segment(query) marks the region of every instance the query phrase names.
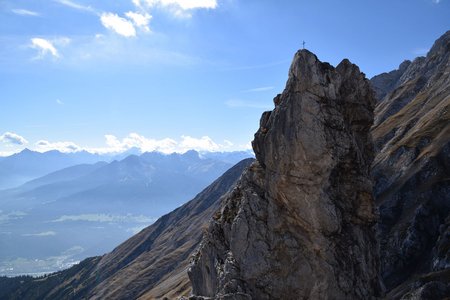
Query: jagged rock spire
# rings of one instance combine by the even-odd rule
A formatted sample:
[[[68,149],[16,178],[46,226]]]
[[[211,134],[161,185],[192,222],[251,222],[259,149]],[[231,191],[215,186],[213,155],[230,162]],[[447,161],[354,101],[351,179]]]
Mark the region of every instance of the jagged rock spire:
[[[257,160],[242,178],[239,184],[226,198],[221,212],[211,223],[189,272],[194,295],[226,299],[368,299],[380,293],[378,274],[378,252],[373,227],[375,220],[371,183],[369,170],[373,155],[369,131],[373,121],[374,96],[367,80],[356,65],[344,60],[335,68],[318,60],[316,56],[307,50],[301,50],[294,56],[285,90],[274,99],[276,106],[274,110],[263,114],[253,144]]]

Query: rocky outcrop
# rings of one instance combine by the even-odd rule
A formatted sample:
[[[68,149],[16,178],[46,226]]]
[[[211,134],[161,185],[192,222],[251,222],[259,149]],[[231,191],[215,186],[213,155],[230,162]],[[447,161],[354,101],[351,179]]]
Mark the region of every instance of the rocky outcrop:
[[[315,55],[304,49],[295,55],[284,92],[274,99],[275,109],[262,115],[260,126],[253,142],[253,146],[257,160],[242,177],[239,183],[227,197],[221,210],[211,222],[189,271],[189,275],[193,288],[193,299],[208,297],[219,299],[370,299],[381,293],[378,275],[378,252],[373,227],[376,221],[369,169],[373,158],[372,143],[368,133],[373,121],[374,96],[368,81],[356,66],[345,59],[335,68],[328,64],[320,62]]]
[[[400,85],[386,96],[376,109],[378,123],[372,128],[372,132],[377,151],[373,166],[373,173],[375,180],[375,194],[380,213],[379,236],[381,244],[381,273],[389,293],[389,299],[440,299],[438,293],[449,295],[450,285],[450,259],[449,255],[450,243],[449,233],[450,205],[450,30],[437,40],[425,58],[418,58],[410,65],[402,76]],[[429,294],[432,289],[435,293]]]
[[[207,227],[208,221],[219,208],[221,197],[234,186],[244,169],[252,163],[253,159],[246,159],[234,166],[189,202],[159,219],[153,224],[120,245],[111,252],[101,257],[89,258],[69,269],[40,278],[20,278],[14,279],[0,278],[0,286],[9,286],[9,289],[0,290],[0,299],[155,299],[161,299],[165,297],[172,299],[189,294],[191,290],[187,274],[189,259],[200,242],[203,231]]]
[[[385,96],[377,106],[375,110],[375,125],[378,126],[391,116],[397,113],[413,100],[417,95],[425,90],[429,89],[431,83],[438,79],[435,77],[448,76],[446,73],[450,51],[448,47],[449,32],[448,32],[438,39],[430,50],[426,57],[418,57],[411,63],[403,63],[398,71],[392,71],[401,75],[398,79],[387,85],[379,84],[382,78],[386,78],[386,75],[376,76],[370,80],[377,91],[379,87],[387,87]]]

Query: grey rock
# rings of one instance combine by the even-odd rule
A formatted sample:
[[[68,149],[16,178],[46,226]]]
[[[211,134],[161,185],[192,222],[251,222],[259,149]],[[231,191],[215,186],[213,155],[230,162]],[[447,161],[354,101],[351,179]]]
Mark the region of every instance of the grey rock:
[[[426,57],[418,57],[404,69],[405,65],[397,71],[393,71],[397,75],[401,74],[401,76],[391,84],[379,83],[390,76],[386,75],[375,76],[371,81],[376,90],[378,95],[386,95],[377,106],[375,110],[375,120],[374,122],[376,126],[382,123],[388,118],[398,112],[415,98],[419,94],[430,88],[433,82],[437,81],[441,76],[449,77],[448,71],[450,52],[450,31],[448,31],[436,41],[428,53]]]
[[[189,273],[193,289],[193,300],[200,296],[221,299],[225,297],[244,297],[254,299],[371,299],[382,293],[378,274],[378,250],[373,227],[376,219],[369,169],[373,158],[373,148],[369,133],[373,118],[374,96],[369,83],[356,65],[344,60],[335,68],[328,64],[320,62],[315,55],[304,49],[294,56],[285,90],[274,99],[275,109],[262,115],[259,129],[253,142],[253,146],[257,160],[242,176],[235,189],[226,196],[221,211],[211,222],[198,251],[193,258]]]
[[[450,278],[443,275],[450,270],[450,235],[449,231],[450,211],[450,183],[448,179],[450,174],[450,30],[436,41],[426,58],[416,59],[408,68],[400,79],[401,85],[385,97],[375,110],[378,121],[372,129],[372,135],[378,151],[373,163],[374,189],[376,201],[380,211],[379,231],[381,266],[381,274],[390,299],[399,299],[409,293],[412,299],[420,299],[418,295],[426,295],[427,288],[421,288],[430,281],[416,280],[434,273],[434,282],[448,282]],[[409,101],[403,102],[406,94]],[[414,286],[410,286],[412,282],[416,282]],[[403,103],[395,108],[399,102]],[[398,296],[389,296],[393,293]]]
[[[406,60],[400,64],[398,69],[393,71],[387,72],[377,75],[370,79],[371,84],[376,94],[376,98],[381,102],[385,96],[397,87],[400,83],[400,79],[410,65],[412,61]]]

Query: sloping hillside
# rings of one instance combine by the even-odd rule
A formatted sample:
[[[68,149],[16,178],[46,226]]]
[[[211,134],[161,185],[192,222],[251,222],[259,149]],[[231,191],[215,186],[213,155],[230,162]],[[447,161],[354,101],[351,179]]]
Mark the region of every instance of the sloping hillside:
[[[378,104],[376,111],[376,122],[372,132],[377,152],[373,166],[373,173],[376,181],[375,194],[380,212],[380,226],[382,276],[391,298],[399,298],[407,292],[421,296],[431,293],[435,300],[450,291],[449,279],[450,273],[449,241],[450,209],[450,30],[436,41],[426,57],[417,58],[409,64],[391,90],[386,89],[386,95]]]

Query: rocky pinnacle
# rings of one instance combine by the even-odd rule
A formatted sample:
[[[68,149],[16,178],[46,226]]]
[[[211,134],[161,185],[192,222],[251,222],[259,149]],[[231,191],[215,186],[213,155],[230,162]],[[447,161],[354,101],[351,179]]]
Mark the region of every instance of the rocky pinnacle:
[[[189,275],[193,289],[192,299],[212,298],[217,299],[371,299],[380,294],[378,248],[375,237],[374,226],[376,219],[369,169],[373,158],[373,148],[369,130],[373,122],[374,96],[368,81],[358,67],[345,59],[335,68],[329,64],[320,62],[314,54],[306,50],[297,51],[291,66],[285,90],[274,99],[275,107],[273,111],[263,113],[253,144],[257,160],[243,175],[237,185],[223,200],[222,208],[214,217],[206,231],[199,250],[192,259]]]

